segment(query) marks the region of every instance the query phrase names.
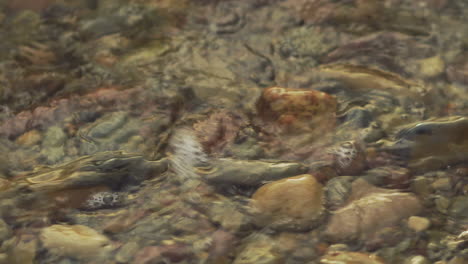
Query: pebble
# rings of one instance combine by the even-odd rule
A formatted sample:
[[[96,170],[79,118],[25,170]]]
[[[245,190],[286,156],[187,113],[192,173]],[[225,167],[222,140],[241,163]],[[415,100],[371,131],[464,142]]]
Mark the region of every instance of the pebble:
[[[449,191],[451,187],[451,185],[450,178],[446,177],[444,177],[438,179],[431,184],[432,188],[436,189],[434,190],[445,191]]]
[[[213,164],[214,170],[203,177],[211,183],[232,184],[250,186],[257,186],[264,182],[272,181],[300,174],[306,172],[308,168],[304,164],[293,162],[286,162],[282,161],[276,162],[271,162],[256,160],[237,160],[226,158],[214,160]]]
[[[123,112],[117,112],[102,118],[97,121],[98,123],[90,130],[89,135],[90,136],[94,138],[100,138],[104,137],[108,135],[112,132],[116,130],[124,125],[127,119],[127,114]]]
[[[122,246],[115,256],[115,260],[119,263],[130,263],[130,262],[133,258],[140,248],[140,247],[137,242],[131,241]]]
[[[265,89],[260,99],[257,103],[257,110],[265,119],[274,121],[281,125],[289,128],[293,127],[300,130],[309,129],[312,127],[317,125],[317,122],[312,122],[310,121],[321,119],[325,116],[334,115],[337,107],[336,98],[326,93],[315,90],[297,89],[278,87],[270,87],[272,88]]]
[[[429,58],[423,59],[419,61],[419,69],[420,73],[423,77],[430,78],[435,77],[441,74],[445,71],[445,64],[441,57],[439,56],[435,56]]]
[[[363,264],[385,264],[382,259],[375,255],[370,254],[366,253],[356,252],[336,251],[329,252],[320,259],[320,263],[335,264],[352,264],[356,263]]]
[[[66,139],[66,135],[62,129],[62,128],[56,126],[52,126],[46,131],[42,145],[44,148],[57,147],[61,147],[64,143]]]
[[[37,144],[41,141],[42,137],[41,133],[37,130],[34,129],[23,134],[16,139],[16,143],[23,146],[28,147],[29,147],[33,146]]]
[[[356,142],[352,141],[349,141],[338,144],[335,148],[334,146],[330,151],[333,156],[336,169],[339,175],[358,175],[362,172],[366,165],[366,157],[364,152]]]
[[[311,174],[298,175],[300,176],[291,177],[269,183],[259,188],[252,196],[252,205],[258,212],[255,221],[257,225],[285,229],[297,229],[302,230],[312,228],[316,222],[324,212],[323,201],[323,187]]]
[[[450,264],[468,264],[468,257],[457,256],[453,258],[447,263]]]
[[[326,187],[326,192],[327,206],[332,209],[337,209],[343,205],[348,198],[351,191],[351,185],[354,177],[348,176],[340,176],[332,179],[327,182]]]
[[[415,256],[412,256],[406,259],[404,263],[405,264],[429,264],[429,262],[427,258],[423,256],[419,255]]]
[[[0,241],[4,241],[9,238],[11,234],[11,230],[7,224],[0,218]]]
[[[430,225],[430,221],[428,218],[415,216],[411,216],[408,220],[408,227],[413,230],[417,232],[419,232],[424,231],[428,229]]]
[[[335,242],[341,242],[358,239],[365,240],[372,236],[377,231],[385,227],[389,227],[397,224],[402,220],[406,218],[419,213],[422,208],[420,202],[413,194],[400,192],[376,187],[368,183],[362,179],[358,179],[352,183],[352,192],[347,202],[347,205],[333,212],[329,220],[324,234],[331,240]]]
[[[38,246],[38,241],[34,236],[30,235],[22,235],[18,237],[14,246],[9,253],[8,263],[17,264],[33,264],[35,263],[34,259],[36,258],[36,254]]]
[[[71,257],[79,259],[85,259],[103,257],[109,252],[111,248],[109,239],[95,230],[89,227],[81,225],[52,225],[41,230],[40,238],[45,248],[54,253],[63,256]]]
[[[449,214],[450,216],[459,219],[463,219],[466,221],[468,218],[468,196],[464,195],[465,196],[456,196],[453,200],[451,207],[450,205]]]
[[[268,236],[264,235],[253,235],[248,237],[246,241],[241,250],[235,259],[233,264],[249,264],[253,263],[260,264],[279,264],[284,263],[284,259],[281,255],[276,252],[276,245],[275,241]]]

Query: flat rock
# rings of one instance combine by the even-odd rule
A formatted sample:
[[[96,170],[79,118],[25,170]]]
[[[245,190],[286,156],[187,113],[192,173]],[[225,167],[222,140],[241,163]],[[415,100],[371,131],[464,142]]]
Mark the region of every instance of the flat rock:
[[[328,253],[320,259],[320,263],[346,264],[352,264],[356,263],[365,264],[384,264],[383,260],[378,257],[377,256],[365,253],[357,252],[335,251]]]
[[[333,212],[326,227],[325,234],[329,239],[336,242],[359,239],[364,240],[375,234],[375,232],[385,227],[396,225],[402,220],[417,214],[421,211],[422,207],[419,200],[413,194],[400,192],[376,187],[368,183],[362,179],[358,179],[352,183],[352,192],[348,200],[347,205]]]
[[[111,248],[109,239],[95,230],[86,226],[80,225],[52,225],[41,230],[40,238],[45,248],[54,253],[59,255],[81,259],[94,258],[107,255],[106,254]]]
[[[308,168],[304,165],[300,163],[281,161],[276,162],[262,161],[234,160],[235,159],[222,158],[224,159],[218,159],[213,162],[214,171],[206,174],[204,178],[210,182],[224,184],[234,184],[251,186],[255,186],[267,181],[272,181],[300,174],[306,172]]]
[[[313,227],[324,211],[323,202],[323,187],[312,175],[304,174],[275,181],[267,184],[261,187],[253,194],[252,201],[252,205],[258,213],[255,220],[256,224],[260,226],[268,226],[277,229],[282,229],[305,230]]]

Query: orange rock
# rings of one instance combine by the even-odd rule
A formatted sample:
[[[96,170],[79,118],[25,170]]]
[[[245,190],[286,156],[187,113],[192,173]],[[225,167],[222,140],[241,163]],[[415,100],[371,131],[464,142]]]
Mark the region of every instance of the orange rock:
[[[23,134],[16,139],[16,143],[23,146],[28,147],[38,144],[42,137],[39,131],[37,130],[32,130]]]
[[[323,194],[322,185],[311,175],[306,174],[279,180],[269,183],[259,188],[254,194],[252,198],[252,205],[257,213],[255,221],[258,226],[269,226],[279,229],[285,229],[302,230],[312,228],[322,214],[324,210],[322,203],[323,201]]]
[[[264,115],[269,116],[281,121],[283,119],[289,122],[293,117],[300,118],[310,118],[325,113],[335,113],[337,105],[335,97],[325,93],[316,90],[304,89],[297,89],[277,87],[272,87],[264,90],[261,98],[257,105],[259,112]]]

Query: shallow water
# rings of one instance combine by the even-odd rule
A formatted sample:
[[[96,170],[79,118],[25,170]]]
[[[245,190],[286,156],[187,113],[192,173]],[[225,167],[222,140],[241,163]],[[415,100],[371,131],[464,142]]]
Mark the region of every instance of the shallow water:
[[[249,1],[195,0],[0,0],[0,179],[0,263],[50,263],[292,263],[468,263],[468,92],[468,4],[461,0],[367,0],[253,0]]]

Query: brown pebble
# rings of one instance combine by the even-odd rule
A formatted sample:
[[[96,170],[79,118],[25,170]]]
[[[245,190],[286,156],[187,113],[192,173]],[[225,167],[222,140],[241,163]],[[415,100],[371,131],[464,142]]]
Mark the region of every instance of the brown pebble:
[[[256,218],[256,224],[260,226],[268,226],[280,228],[307,229],[312,227],[314,223],[322,214],[324,210],[322,203],[323,201],[323,194],[322,185],[311,175],[306,174],[279,180],[269,183],[259,188],[254,194],[252,198],[253,207],[259,212]]]

